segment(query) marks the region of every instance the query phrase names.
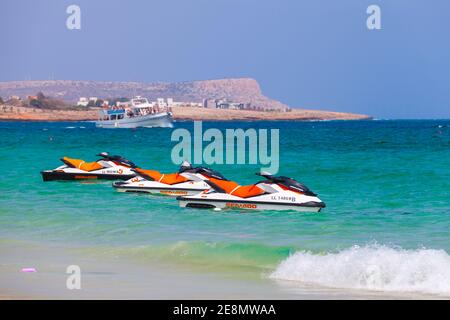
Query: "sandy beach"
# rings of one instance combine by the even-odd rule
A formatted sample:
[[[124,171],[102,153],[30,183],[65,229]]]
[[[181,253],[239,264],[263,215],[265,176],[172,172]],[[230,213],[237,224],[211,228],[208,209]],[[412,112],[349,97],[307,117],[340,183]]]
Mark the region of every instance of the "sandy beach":
[[[192,107],[176,107],[172,108],[174,120],[192,120],[215,121],[248,120],[246,121],[271,120],[290,120],[297,121],[320,120],[356,120],[371,119],[366,115],[339,112],[299,109],[294,109],[290,112],[271,112],[240,110],[212,109]],[[79,111],[75,110],[49,110],[34,108],[3,106],[0,109],[0,120],[9,121],[89,121],[96,120],[98,115],[98,110]]]
[[[211,271],[207,272],[194,268],[187,268],[181,265],[168,264],[162,261],[150,264],[139,262],[125,255],[115,256],[108,254],[107,247],[102,254],[95,254],[82,248],[71,248],[25,241],[3,240],[0,243],[0,251],[2,255],[2,263],[0,267],[0,300],[33,299],[411,299],[415,298],[432,299],[437,297],[429,295],[399,294],[382,292],[325,288],[288,281],[278,281],[270,280],[264,275],[248,279],[244,279],[231,273],[222,274]],[[66,268],[70,265],[79,265],[81,269],[81,290],[69,290],[66,286],[67,277]],[[20,272],[23,267],[36,267],[37,272],[33,273]]]
[[[347,113],[327,111],[300,109],[294,109],[290,112],[266,112],[260,111],[238,110],[215,109],[197,108],[173,108],[174,119],[179,120],[211,120],[215,121],[246,120],[250,121],[255,120],[296,120],[300,121],[317,120],[356,120],[369,119],[370,117],[366,115]]]

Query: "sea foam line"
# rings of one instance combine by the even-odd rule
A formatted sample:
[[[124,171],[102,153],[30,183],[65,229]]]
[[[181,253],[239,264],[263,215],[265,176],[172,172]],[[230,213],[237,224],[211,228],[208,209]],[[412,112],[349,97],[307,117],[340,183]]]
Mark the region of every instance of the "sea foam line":
[[[450,256],[443,250],[426,249],[408,250],[380,245],[368,245],[366,246],[354,246],[336,253],[316,254],[307,251],[297,252],[280,263],[276,269],[270,276],[273,279],[297,281],[304,283],[333,288],[360,289],[397,292],[415,292],[437,294],[450,296]]]

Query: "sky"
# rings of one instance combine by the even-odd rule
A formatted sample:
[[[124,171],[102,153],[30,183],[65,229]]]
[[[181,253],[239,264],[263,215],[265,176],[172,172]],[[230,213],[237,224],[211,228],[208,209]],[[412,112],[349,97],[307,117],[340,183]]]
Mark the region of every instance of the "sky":
[[[0,81],[61,79],[110,81],[171,82],[227,78],[250,77],[258,81],[265,95],[294,107],[362,113],[379,118],[450,118],[450,1],[445,0],[156,0],[0,0]],[[66,27],[67,7],[74,4],[81,8],[81,30],[70,30]],[[369,30],[366,25],[368,5],[377,4],[381,10],[381,30]]]

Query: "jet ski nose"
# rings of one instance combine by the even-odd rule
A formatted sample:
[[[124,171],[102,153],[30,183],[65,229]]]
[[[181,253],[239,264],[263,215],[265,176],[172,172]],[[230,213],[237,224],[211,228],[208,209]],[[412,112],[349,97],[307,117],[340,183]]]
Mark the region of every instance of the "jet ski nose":
[[[115,181],[117,182],[113,182],[112,185],[114,187],[119,187],[124,185],[128,183],[125,181]]]
[[[306,207],[314,207],[321,208],[321,209],[326,207],[326,204],[324,202],[320,201],[309,201],[302,204],[302,205]]]

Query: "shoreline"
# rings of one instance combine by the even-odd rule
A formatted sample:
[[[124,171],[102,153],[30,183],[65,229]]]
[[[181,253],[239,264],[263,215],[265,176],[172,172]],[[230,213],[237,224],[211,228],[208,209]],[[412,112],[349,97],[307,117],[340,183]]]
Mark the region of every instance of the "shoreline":
[[[4,260],[0,268],[0,284],[1,282],[0,300],[83,299],[190,299],[198,300],[207,299],[316,299],[324,300],[335,299],[447,299],[437,295],[400,292],[389,292],[313,286],[292,281],[276,281],[260,275],[250,278],[226,272],[208,271],[166,261],[145,262],[127,255],[114,256],[108,253],[108,248],[103,248],[102,252],[94,253],[82,247],[67,247],[45,243],[16,240],[8,240],[1,238],[0,245]],[[80,266],[82,274],[81,290],[68,290],[65,285],[67,277],[66,267],[74,264]],[[24,273],[19,270],[26,266],[37,267],[37,273]],[[22,257],[26,252],[26,258]]]
[[[174,121],[187,121],[281,121],[285,120],[290,121],[319,121],[342,120],[371,120],[372,117],[365,115],[340,112],[299,109],[294,109],[290,112],[270,112],[245,110],[212,109],[193,107],[172,107]],[[97,120],[98,110],[79,111],[75,110],[45,110],[33,108],[6,106],[10,111],[0,111],[0,121],[32,121],[55,122],[64,122],[93,121]]]

